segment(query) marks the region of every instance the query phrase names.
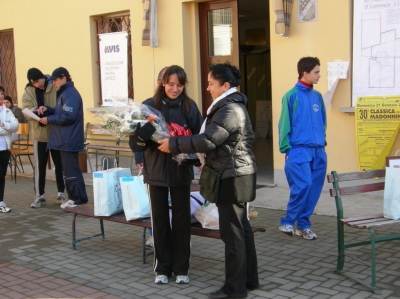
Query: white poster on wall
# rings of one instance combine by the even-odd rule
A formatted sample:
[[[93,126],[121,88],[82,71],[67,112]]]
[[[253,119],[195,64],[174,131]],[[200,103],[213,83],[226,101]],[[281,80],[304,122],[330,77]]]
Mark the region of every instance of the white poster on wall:
[[[117,32],[113,33],[99,34],[99,42],[100,62],[101,76],[102,98],[103,106],[113,106],[116,101],[123,99],[128,99],[128,32]]]
[[[399,95],[400,89],[400,1],[396,0],[364,1],[358,0],[354,2],[353,47],[353,93],[352,106],[356,106],[356,101],[358,97],[367,96],[376,96]]]

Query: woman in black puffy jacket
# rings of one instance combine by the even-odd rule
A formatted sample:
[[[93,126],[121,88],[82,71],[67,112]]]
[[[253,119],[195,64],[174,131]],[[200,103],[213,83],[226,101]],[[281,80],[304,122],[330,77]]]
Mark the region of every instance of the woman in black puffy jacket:
[[[180,153],[205,153],[205,161],[208,166],[221,174],[221,179],[217,204],[219,215],[219,226],[221,237],[225,245],[225,283],[220,289],[209,294],[209,298],[247,298],[247,291],[259,287],[257,267],[257,259],[253,233],[247,217],[247,204],[255,199],[256,171],[255,157],[252,151],[252,145],[254,141],[254,135],[246,107],[247,99],[245,95],[238,92],[236,88],[240,83],[240,71],[229,63],[212,65],[208,77],[208,90],[211,94],[213,101],[207,112],[207,117],[198,135],[172,138],[162,140],[159,149],[164,152],[175,154]],[[235,153],[232,157],[235,145],[239,142]]]
[[[158,144],[149,139],[156,129],[148,122],[138,129],[130,138],[129,143],[133,152],[143,152],[143,170],[144,182],[149,185],[149,192],[155,253],[154,268],[156,274],[155,283],[159,284],[168,283],[168,278],[175,273],[177,283],[189,283],[190,244],[191,230],[190,197],[190,186],[194,177],[193,166],[185,163],[178,164],[173,158],[172,154],[162,152],[158,150]],[[193,134],[198,134],[203,120],[195,102],[187,96],[186,91],[187,78],[184,70],[179,66],[174,65],[167,68],[162,79],[162,83],[158,85],[154,96],[142,103],[159,110],[166,121],[171,122],[190,129]],[[172,228],[170,224],[168,198],[169,192],[171,197],[172,211]]]

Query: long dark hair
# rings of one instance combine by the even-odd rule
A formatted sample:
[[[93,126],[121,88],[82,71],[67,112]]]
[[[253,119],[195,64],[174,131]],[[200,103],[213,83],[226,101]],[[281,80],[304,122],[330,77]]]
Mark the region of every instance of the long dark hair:
[[[170,76],[176,74],[178,78],[180,84],[184,86],[183,90],[180,96],[182,97],[182,105],[184,113],[188,113],[190,108],[190,98],[188,97],[186,92],[187,76],[183,68],[177,65],[172,65],[167,68],[164,73],[162,77],[162,83],[167,84]],[[157,88],[153,97],[155,109],[159,109],[160,105],[163,98],[166,97],[165,90],[163,84],[159,84]]]
[[[212,77],[213,78],[219,82],[220,86],[221,86],[226,82],[230,83],[230,87],[236,87],[240,85],[241,73],[237,67],[233,66],[230,63],[226,62],[228,63],[220,64],[215,64],[210,66],[209,69],[210,73]]]

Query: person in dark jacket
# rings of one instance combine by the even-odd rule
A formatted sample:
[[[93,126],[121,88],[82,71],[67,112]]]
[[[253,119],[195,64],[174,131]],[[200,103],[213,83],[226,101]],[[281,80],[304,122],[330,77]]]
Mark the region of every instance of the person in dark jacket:
[[[143,159],[143,170],[144,182],[149,185],[149,189],[155,257],[154,268],[156,274],[155,283],[160,284],[168,283],[168,277],[175,273],[177,283],[189,283],[190,244],[191,230],[190,199],[190,185],[194,177],[193,166],[185,163],[178,164],[173,158],[171,154],[164,153],[158,150],[158,144],[150,139],[155,130],[154,126],[149,121],[137,130],[135,134],[130,136],[129,144],[133,152],[144,152]],[[143,103],[160,111],[165,120],[190,129],[193,134],[198,134],[202,123],[202,118],[199,110],[195,102],[187,96],[186,91],[187,77],[185,72],[180,66],[174,65],[167,68],[162,78],[162,82],[157,88],[154,96]],[[168,197],[170,192],[172,207],[172,228],[170,224]]]
[[[136,167],[141,170],[143,167],[143,152],[134,152],[135,162]],[[147,241],[146,242],[146,246],[151,247],[153,247],[153,239],[152,228],[147,229],[149,233],[149,237]],[[162,82],[162,78],[167,67],[165,67],[161,69],[158,75],[156,84],[158,89],[158,87]]]
[[[38,114],[44,114],[47,110],[47,116],[40,119],[41,124],[52,124],[47,148],[59,150],[61,155],[62,164],[69,200],[60,206],[63,208],[88,203],[88,198],[82,173],[79,166],[78,157],[79,152],[83,150],[84,145],[83,105],[81,96],[75,87],[68,70],[61,66],[53,71],[51,78],[57,90],[57,100],[55,108],[44,106],[39,107]]]
[[[246,109],[247,99],[245,95],[238,92],[236,87],[240,84],[241,71],[227,63],[212,65],[208,76],[208,90],[211,94],[213,101],[207,112],[207,117],[203,124],[200,134],[191,136],[177,137],[162,140],[159,149],[164,152],[173,154],[194,152],[205,153],[206,165],[221,174],[221,178],[217,204],[219,215],[219,227],[221,238],[225,244],[225,283],[220,289],[209,294],[209,298],[246,298],[248,290],[259,288],[257,265],[257,259],[253,233],[247,217],[248,202],[255,200],[256,172],[255,156],[252,151],[252,145],[255,139],[250,120]],[[232,157],[235,145],[239,142],[236,152]]]

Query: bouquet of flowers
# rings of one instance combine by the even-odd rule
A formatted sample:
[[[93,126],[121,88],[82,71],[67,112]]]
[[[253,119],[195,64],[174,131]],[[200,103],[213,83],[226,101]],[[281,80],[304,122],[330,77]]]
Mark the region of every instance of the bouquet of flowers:
[[[135,132],[137,124],[139,123],[143,124],[149,121],[156,129],[156,131],[151,138],[153,141],[157,142],[162,139],[170,137],[170,128],[169,126],[162,116],[160,112],[153,108],[146,105],[129,100],[128,106],[106,107],[101,111],[94,113],[95,117],[102,120],[102,123],[94,126],[100,131],[120,138],[133,134]]]
[[[186,128],[174,123],[168,124],[163,117],[160,112],[155,109],[144,104],[138,103],[130,99],[128,102],[128,106],[117,106],[113,107],[107,106],[101,111],[94,113],[95,117],[103,121],[101,124],[94,125],[97,130],[106,134],[110,134],[119,138],[134,134],[138,123],[145,124],[146,122],[150,122],[157,129],[150,139],[158,143],[162,139],[178,136],[188,136],[192,135],[190,129]],[[188,163],[195,165],[199,163],[199,157],[195,154],[185,154],[181,153],[173,157],[179,164],[184,160]]]

